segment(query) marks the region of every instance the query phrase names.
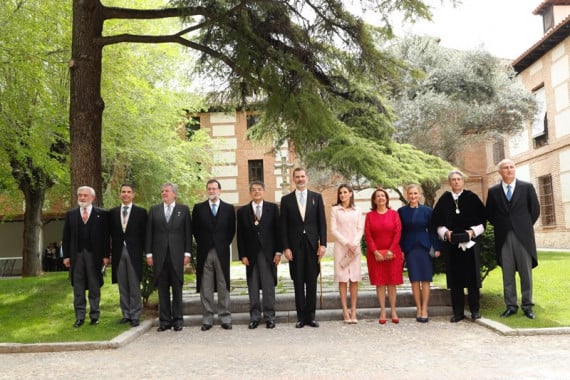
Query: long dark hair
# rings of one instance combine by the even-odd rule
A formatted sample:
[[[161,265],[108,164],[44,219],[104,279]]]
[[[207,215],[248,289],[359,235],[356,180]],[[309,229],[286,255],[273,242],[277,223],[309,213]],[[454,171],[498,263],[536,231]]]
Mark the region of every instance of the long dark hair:
[[[350,207],[354,207],[355,203],[354,198],[354,193],[352,188],[351,185],[347,184],[340,184],[337,190],[337,200],[335,205],[333,206],[342,205],[342,203],[340,199],[340,191],[342,188],[346,188],[351,194],[350,201]]]

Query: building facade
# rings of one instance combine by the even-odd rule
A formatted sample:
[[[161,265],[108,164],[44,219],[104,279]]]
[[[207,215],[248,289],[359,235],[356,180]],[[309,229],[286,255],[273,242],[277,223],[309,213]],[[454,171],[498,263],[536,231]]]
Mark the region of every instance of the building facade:
[[[490,186],[500,181],[496,164],[505,157],[512,159],[516,165],[518,178],[533,183],[537,191],[541,207],[541,215],[534,227],[538,246],[546,248],[570,248],[570,1],[550,0],[542,2],[532,13],[543,16],[544,36],[516,59],[512,63],[518,78],[524,87],[535,96],[539,105],[539,113],[535,119],[527,122],[519,133],[499,137],[487,142],[486,146],[487,166],[487,181]]]

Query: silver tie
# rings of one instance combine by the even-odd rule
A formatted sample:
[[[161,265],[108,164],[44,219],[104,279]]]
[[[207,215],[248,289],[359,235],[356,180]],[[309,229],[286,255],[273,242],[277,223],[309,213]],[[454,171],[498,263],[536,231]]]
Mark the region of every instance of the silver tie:
[[[300,192],[299,195],[299,203],[303,208],[305,205],[305,197],[304,192]]]
[[[168,205],[166,209],[165,218],[166,216],[166,221],[169,222],[171,215],[172,212],[171,207],[173,206],[169,205]]]

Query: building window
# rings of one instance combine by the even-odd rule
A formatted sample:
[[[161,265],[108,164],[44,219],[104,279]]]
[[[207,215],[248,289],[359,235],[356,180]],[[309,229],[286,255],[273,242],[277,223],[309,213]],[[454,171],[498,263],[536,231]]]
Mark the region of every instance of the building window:
[[[247,129],[251,128],[253,126],[258,123],[259,119],[259,115],[251,114],[250,114],[246,116],[247,122]]]
[[[532,124],[532,135],[534,147],[536,149],[541,147],[547,145],[548,141],[548,123],[546,107],[546,103],[544,87],[542,87],[534,91],[534,95],[537,102],[538,112]]]
[[[543,226],[552,226],[556,224],[554,201],[552,183],[552,178],[550,174],[549,175],[538,177],[539,187],[539,194],[541,213],[541,222]]]
[[[505,158],[504,140],[502,137],[493,143],[493,158],[494,164],[497,164]]]
[[[264,181],[263,170],[263,160],[248,160],[248,166],[249,182],[256,181]]]
[[[191,116],[187,121],[186,126],[185,124],[186,136],[189,141],[192,137],[193,137],[194,133],[200,129],[200,116]]]

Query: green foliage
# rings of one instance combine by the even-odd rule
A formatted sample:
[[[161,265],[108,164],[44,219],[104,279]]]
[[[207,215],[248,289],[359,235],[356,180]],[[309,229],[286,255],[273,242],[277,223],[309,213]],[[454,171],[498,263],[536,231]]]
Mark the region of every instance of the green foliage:
[[[67,128],[68,83],[66,62],[70,51],[69,33],[70,7],[61,1],[48,0],[41,2],[26,2],[7,0],[0,4],[0,23],[2,30],[0,37],[0,133],[3,137],[0,141],[0,157],[10,165],[10,172],[20,190],[25,191],[29,189],[48,188],[57,182],[65,180],[66,174],[65,165],[67,150],[66,142],[68,133]]]
[[[199,11],[200,16],[186,17],[186,23],[197,27],[200,32],[190,38],[199,52],[198,71],[212,81],[221,81],[229,84],[221,90],[217,89],[209,101],[224,107],[242,107],[252,103],[264,111],[260,121],[251,132],[251,136],[260,139],[272,139],[278,142],[292,141],[296,153],[307,167],[331,170],[351,180],[395,186],[408,182],[411,177],[426,176],[430,168],[421,164],[420,160],[406,161],[409,155],[392,156],[399,148],[392,142],[393,128],[393,114],[388,97],[399,87],[401,72],[407,69],[401,61],[380,46],[393,37],[389,14],[400,11],[409,20],[430,17],[429,8],[423,1],[358,1],[349,9],[345,3],[334,0],[300,1],[208,1],[180,0],[170,2],[174,6],[206,7],[208,11]],[[363,11],[377,15],[377,26],[367,25],[357,14],[359,5]],[[440,177],[432,172],[429,181],[439,181]],[[413,173],[408,170],[408,166],[415,166]]]
[[[179,201],[190,204],[194,203],[203,186],[203,180],[207,177],[211,164],[210,143],[206,131],[198,131],[187,141],[185,127],[188,122],[188,113],[200,111],[204,102],[184,85],[187,79],[185,75],[190,66],[182,48],[177,45],[151,45],[131,44],[106,46],[103,62],[102,91],[106,104],[103,122],[102,167],[103,171],[105,204],[111,207],[119,202],[119,188],[122,183],[131,183],[135,185],[136,197],[135,202],[146,207],[159,202],[160,185],[165,182],[175,182],[179,188]],[[113,20],[105,25],[106,34],[137,33],[159,34],[161,30],[176,28],[179,24],[179,20],[172,18],[150,22],[140,22],[132,20]],[[130,0],[120,2],[120,6],[163,6],[163,1],[146,2]]]
[[[154,284],[152,267],[149,266],[146,262],[146,258],[143,258],[143,274],[141,282],[141,293],[143,305],[147,306],[151,295],[156,290],[156,286]]]
[[[457,155],[465,145],[490,134],[512,132],[520,129],[524,121],[532,118],[536,109],[534,98],[514,78],[512,70],[505,69],[505,64],[485,51],[458,51],[442,47],[432,38],[409,36],[398,41],[394,48],[394,54],[405,62],[414,70],[402,70],[402,85],[393,95],[392,105],[396,111],[396,136],[399,141],[409,143],[427,153],[438,156],[447,161],[457,164]]]

